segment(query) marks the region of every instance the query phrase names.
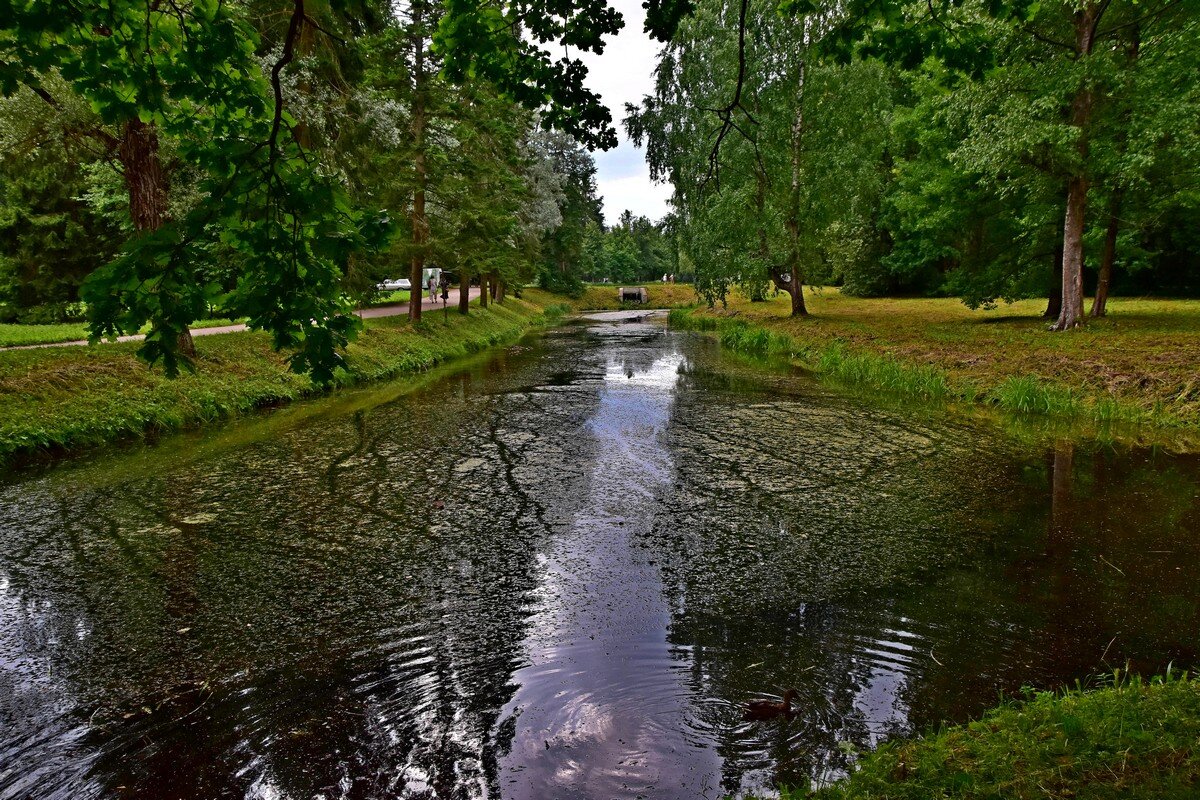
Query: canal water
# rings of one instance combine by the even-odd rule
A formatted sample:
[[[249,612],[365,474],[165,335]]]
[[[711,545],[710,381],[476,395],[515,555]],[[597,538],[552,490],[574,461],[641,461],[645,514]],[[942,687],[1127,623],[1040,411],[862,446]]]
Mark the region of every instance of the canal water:
[[[1200,632],[1200,458],[1015,437],[987,424],[847,397],[798,374],[725,357],[710,339],[666,329],[660,322],[600,319],[534,337],[403,390],[387,388],[296,407],[222,428],[9,475],[0,486],[0,799],[20,798],[715,798],[842,776],[858,752],[884,739],[971,717],[1025,686],[1056,687],[1128,664],[1147,673],[1197,665]],[[743,722],[745,702],[798,690],[793,718]]]

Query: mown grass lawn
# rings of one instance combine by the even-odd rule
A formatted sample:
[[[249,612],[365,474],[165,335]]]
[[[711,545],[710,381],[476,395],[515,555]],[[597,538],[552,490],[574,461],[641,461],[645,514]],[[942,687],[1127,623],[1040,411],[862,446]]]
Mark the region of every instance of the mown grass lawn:
[[[811,317],[791,319],[785,294],[757,304],[735,296],[726,309],[701,310],[698,315],[715,319],[739,319],[791,340],[797,348],[812,350],[814,366],[819,366],[819,352],[837,344],[847,353],[872,353],[911,367],[933,369],[943,375],[951,393],[970,396],[988,396],[1015,410],[1048,411],[1083,400],[1091,404],[1108,399],[1126,409],[1138,409],[1162,421],[1171,420],[1189,425],[1200,425],[1200,300],[1112,298],[1109,303],[1109,316],[1067,333],[1050,333],[1041,317],[1045,300],[1024,301],[990,310],[971,311],[956,299],[866,299],[847,296],[834,289],[807,289],[806,298]]]
[[[88,335],[87,324],[83,322],[54,324],[0,324],[0,348],[4,347],[59,343],[73,341],[86,340]],[[192,328],[218,327],[235,324],[241,320],[223,319],[210,319],[194,322]]]

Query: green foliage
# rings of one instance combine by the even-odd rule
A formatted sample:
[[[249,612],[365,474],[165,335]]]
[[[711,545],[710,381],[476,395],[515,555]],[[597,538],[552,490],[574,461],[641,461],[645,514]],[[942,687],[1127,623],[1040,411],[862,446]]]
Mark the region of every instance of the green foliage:
[[[80,286],[86,276],[114,256],[124,236],[121,226],[87,200],[100,171],[115,175],[92,151],[71,142],[60,115],[29,91],[10,97],[0,97],[0,321],[28,317],[30,307],[45,306],[41,314],[61,322],[65,305],[77,300]],[[75,108],[71,113],[86,113]]]
[[[273,352],[269,338],[260,333],[233,333],[196,338],[198,370],[171,380],[138,360],[134,343],[0,352],[0,391],[7,399],[0,407],[0,463],[18,454],[90,446],[151,431],[189,427],[323,392],[323,387],[289,369],[286,359]],[[448,327],[436,316],[415,329],[402,318],[368,320],[363,334],[348,350],[344,367],[334,376],[333,384],[343,386],[370,380],[383,380],[427,370],[432,366],[514,338],[530,326],[542,323],[551,310],[514,300],[485,310],[474,310],[469,318],[451,314]]]
[[[889,742],[862,760],[849,778],[814,793],[785,791],[784,797],[812,797],[816,800],[894,800],[940,798],[1114,798],[1193,798],[1200,781],[1200,683],[1185,673],[1146,680],[1117,671],[1104,689],[1084,690],[1078,687],[1060,692],[1026,690],[1023,700],[1007,702],[970,724],[945,728],[916,739]]]
[[[583,291],[583,277],[594,273],[596,260],[595,241],[600,235],[602,221],[601,202],[596,193],[596,166],[590,154],[574,142],[559,134],[547,134],[536,140],[540,147],[539,157],[547,172],[557,176],[556,184],[559,194],[557,205],[558,224],[545,226],[541,237],[538,270],[538,285],[550,291],[577,297]]]
[[[724,302],[734,284],[759,300],[794,273],[815,281],[843,283],[862,294],[878,292],[878,258],[885,244],[877,222],[886,173],[881,169],[893,96],[889,73],[879,63],[823,64],[812,49],[820,24],[781,18],[772,2],[752,2],[747,9],[747,27],[755,33],[743,42],[734,23],[737,4],[716,0],[698,4],[694,16],[684,21],[658,61],[656,92],[626,119],[633,140],[645,143],[652,176],[672,181],[681,259],[694,266],[697,288],[710,303]],[[721,119],[710,111],[726,107],[736,92],[738,100],[724,135],[715,138],[711,131]]]
[[[877,296],[899,292],[959,295],[971,308],[1044,295],[1058,282],[1067,180],[1082,175],[1090,184],[1084,251],[1088,266],[1099,269],[1109,223],[1117,225],[1114,290],[1190,291],[1200,266],[1193,252],[1173,244],[1188,233],[1196,209],[1199,147],[1195,119],[1200,93],[1190,77],[1199,67],[1195,6],[1172,3],[936,3],[928,7],[870,0],[834,8],[806,2],[776,3],[697,2],[689,18],[680,19],[671,5],[654,24],[674,32],[658,63],[656,91],[626,118],[630,135],[646,145],[652,175],[674,185],[681,256],[695,265],[697,287],[710,303],[725,302],[734,284],[756,300],[777,278],[798,273],[811,283],[840,285],[849,295]],[[1097,15],[1094,46],[1081,54],[1075,26],[1081,8]],[[1086,121],[1071,110],[1086,100]]]
[[[578,59],[565,57],[555,62],[541,44],[554,40],[571,49],[602,53],[605,35],[616,33],[623,24],[619,14],[603,0],[571,0],[552,4],[488,2],[481,4],[475,0],[447,0],[433,43],[445,57],[445,72],[456,83],[478,78],[497,86],[504,94],[530,110],[539,110],[544,126],[560,129],[590,146],[607,149],[618,144],[611,123],[611,115],[594,92],[582,85],[586,70]],[[519,29],[529,35],[516,35]]]
[[[292,349],[291,366],[328,381],[341,360],[338,354],[358,326],[339,284],[351,251],[376,246],[387,228],[384,217],[353,208],[342,189],[311,161],[288,129],[296,121],[282,106],[280,74],[293,57],[294,37],[303,20],[293,13],[292,33],[268,80],[254,55],[260,39],[236,6],[205,1],[186,6],[146,4],[130,0],[70,6],[38,1],[6,5],[0,92],[13,96],[21,86],[38,93],[56,73],[94,110],[102,127],[90,132],[122,158],[133,201],[145,204],[138,236],[128,241],[119,257],[90,275],[82,292],[90,307],[94,338],[151,327],[139,353],[150,362],[162,361],[169,375],[179,370],[178,338],[211,304],[270,333],[275,347]],[[176,156],[196,174],[196,192],[204,199],[180,218],[162,220],[155,189],[135,193],[135,183],[158,184],[158,136],[172,140]],[[209,267],[218,253],[235,263],[227,286],[216,281]]]
[[[505,33],[472,44],[492,67],[518,70],[489,82],[474,75],[459,86],[445,77],[474,57],[453,46],[430,51],[447,13],[442,4],[418,4],[415,15],[376,3],[294,5],[264,0],[230,4],[81,3],[65,9],[41,0],[0,5],[6,28],[0,40],[0,137],[7,147],[0,165],[0,301],[5,319],[18,317],[60,319],[64,303],[76,300],[82,282],[95,338],[151,328],[140,353],[173,374],[186,363],[177,350],[180,334],[214,309],[270,332],[274,346],[292,352],[291,366],[328,382],[342,364],[339,352],[358,330],[353,304],[373,302],[378,280],[403,275],[417,256],[460,277],[486,274],[514,288],[533,280],[536,266],[554,263],[559,274],[577,281],[589,219],[600,219],[591,157],[566,136],[535,132],[535,120],[570,129],[597,145],[611,136],[593,96],[582,88],[582,70],[545,61],[542,53]],[[573,47],[600,48],[600,35],[618,25],[618,17],[590,0],[578,6],[520,12],[526,29],[558,34]],[[454,23],[470,27],[520,10],[462,6]],[[427,195],[428,215],[399,226],[419,188]]]

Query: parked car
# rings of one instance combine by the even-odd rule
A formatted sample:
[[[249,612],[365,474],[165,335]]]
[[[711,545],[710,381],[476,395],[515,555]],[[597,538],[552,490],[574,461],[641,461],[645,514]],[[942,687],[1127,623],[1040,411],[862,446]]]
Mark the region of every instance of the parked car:
[[[384,291],[411,290],[411,281],[406,278],[401,278],[397,279],[386,279],[377,285],[377,290]]]

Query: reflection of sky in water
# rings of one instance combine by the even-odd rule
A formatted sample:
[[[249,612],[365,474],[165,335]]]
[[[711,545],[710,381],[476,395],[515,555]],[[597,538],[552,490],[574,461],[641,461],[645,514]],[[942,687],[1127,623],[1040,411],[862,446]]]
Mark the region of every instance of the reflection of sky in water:
[[[555,540],[545,560],[541,587],[542,610],[533,620],[526,643],[529,665],[513,675],[519,688],[500,719],[515,718],[516,732],[502,778],[511,797],[605,797],[667,790],[675,795],[701,796],[713,783],[718,761],[710,757],[707,770],[692,761],[682,765],[675,754],[688,748],[686,719],[690,703],[681,662],[662,637],[670,619],[658,572],[637,547],[653,513],[655,495],[668,490],[672,479],[671,455],[662,442],[684,358],[678,351],[660,355],[647,364],[617,352],[608,357],[596,410],[585,426],[595,440],[596,454],[589,470],[589,492],[569,531]]]

